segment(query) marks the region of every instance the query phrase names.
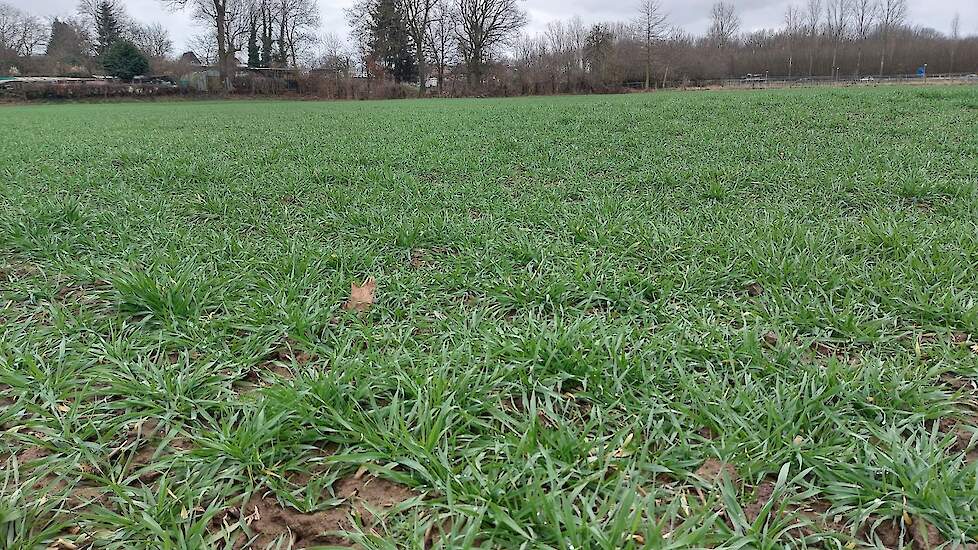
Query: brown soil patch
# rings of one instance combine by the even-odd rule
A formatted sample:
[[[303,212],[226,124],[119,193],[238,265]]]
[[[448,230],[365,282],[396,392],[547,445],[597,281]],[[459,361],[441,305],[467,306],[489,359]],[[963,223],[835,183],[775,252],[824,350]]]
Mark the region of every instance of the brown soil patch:
[[[814,352],[819,356],[824,358],[837,357],[842,357],[841,353],[835,348],[825,343],[816,341],[812,343],[811,347]]]
[[[816,500],[797,507],[796,510],[800,515],[812,523],[819,530],[823,532],[844,533],[848,532],[848,526],[841,517],[828,517],[828,512],[831,508],[831,504],[822,500]],[[803,534],[811,534],[813,530],[807,527],[802,529]]]
[[[945,543],[945,539],[935,527],[921,518],[918,518],[913,521],[912,530],[912,548],[922,550],[930,550],[939,546]]]
[[[884,520],[874,530],[873,525],[878,519],[871,518],[860,530],[860,536],[866,540],[871,541],[878,539],[883,548],[903,548],[915,550],[932,550],[944,545],[946,541],[939,531],[932,525],[922,518],[912,518],[911,523],[907,524],[900,520]]]
[[[102,281],[88,283],[69,283],[59,289],[56,294],[57,299],[61,302],[67,304],[72,304],[84,307],[91,307],[99,309],[106,309],[111,307],[114,302],[104,297],[103,293],[112,288],[108,282]]]
[[[760,516],[761,511],[774,494],[775,484],[767,480],[755,489],[756,497],[754,501],[743,506],[744,513],[748,521],[752,523]]]
[[[938,548],[946,541],[938,529],[922,518],[908,518],[908,524],[899,519],[887,519],[881,521],[879,517],[872,517],[857,529],[858,538],[871,542],[878,540],[882,547],[888,549],[905,548],[909,550],[929,550]],[[772,509],[772,514],[784,513],[805,521],[807,525],[796,528],[793,536],[809,536],[820,533],[832,533],[844,535],[851,532],[853,526],[841,516],[830,517],[831,504],[826,500],[816,499],[799,504],[786,505],[784,511],[780,512],[781,503],[776,502]],[[758,519],[763,508],[773,497],[776,485],[773,480],[767,479],[755,488],[755,499],[742,507],[748,521],[752,523]],[[712,465],[711,471],[715,471],[722,462]]]
[[[131,427],[126,434],[124,442],[113,451],[110,456],[122,453],[132,453],[127,459],[124,455],[120,455],[119,460],[128,460],[128,471],[133,472],[142,469],[156,461],[160,456],[172,453],[176,451],[183,451],[191,449],[191,443],[183,438],[175,438],[169,441],[165,447],[161,448],[161,444],[165,436],[164,430],[155,419],[145,419]],[[151,483],[161,476],[162,472],[152,469],[148,469],[139,475],[139,480],[145,483]]]
[[[425,251],[421,249],[412,249],[410,255],[410,265],[415,269],[421,269],[429,265],[429,260],[426,259]]]
[[[586,399],[571,392],[567,392],[562,394],[568,401],[569,410],[573,413],[576,413],[582,421],[590,419],[593,406],[591,402]]]
[[[964,344],[970,341],[970,337],[967,333],[961,332],[954,332],[951,336],[951,342],[954,344]]]
[[[714,458],[710,458],[696,470],[695,475],[711,485],[717,483],[725,472],[732,483],[737,483],[740,479],[738,473],[733,465],[726,463]]]
[[[342,504],[329,510],[306,513],[282,506],[273,497],[257,496],[249,501],[239,513],[236,509],[228,510],[221,519],[216,518],[214,527],[230,526],[239,521],[246,524],[255,537],[249,546],[243,536],[238,536],[233,548],[262,548],[279,540],[287,541],[286,548],[304,548],[317,545],[349,545],[349,541],[330,532],[353,530],[355,518],[366,526],[376,525],[382,518],[373,516],[371,510],[382,512],[419,494],[407,487],[381,478],[359,477],[352,475],[337,482],[334,486],[335,497],[345,500]]]
[[[300,487],[304,487],[308,485],[314,477],[319,476],[330,469],[329,465],[323,462],[324,458],[334,455],[338,449],[338,445],[329,443],[324,446],[316,449],[312,452],[312,457],[308,459],[304,462],[305,470],[298,472],[288,472],[285,476],[292,484]]]
[[[411,249],[409,263],[413,269],[430,269],[438,267],[437,256],[454,256],[458,254],[458,250],[448,247],[440,246],[437,246],[426,249],[422,248]]]
[[[479,296],[475,293],[471,291],[467,291],[460,297],[461,305],[469,307],[475,306],[479,301]]]
[[[99,505],[105,507],[109,504],[107,492],[105,488],[84,485],[80,485],[72,488],[69,492],[68,499],[68,503],[73,509],[78,510],[94,505]]]
[[[972,394],[978,400],[978,381],[973,379],[958,377],[949,373],[945,373],[939,377],[939,382],[948,386],[949,386],[956,391],[960,391]]]
[[[705,426],[696,431],[697,435],[707,440],[711,440],[716,439],[717,435],[710,427]]]
[[[903,535],[900,523],[895,520],[886,520],[874,527],[872,526],[877,521],[871,518],[859,531],[861,538],[871,541],[877,538],[884,548],[903,548]]]
[[[292,371],[282,363],[274,361],[270,361],[255,366],[250,369],[241,380],[235,382],[234,386],[240,394],[248,393],[260,388],[269,386],[271,384],[267,378],[267,374],[272,374],[280,378],[290,380],[294,378]]]
[[[4,259],[3,263],[0,267],[0,278],[4,278],[11,281],[27,278],[39,272],[39,268],[35,265],[25,262],[14,260],[11,256]]]
[[[298,342],[290,338],[276,349],[272,356],[279,361],[286,363],[294,362],[301,365],[308,363],[315,359],[314,355],[301,349]]]
[[[516,413],[522,416],[528,416],[529,410],[528,405],[521,396],[515,395],[504,398],[502,402],[502,408],[508,412]],[[556,424],[545,412],[542,407],[537,407],[536,415],[543,426],[547,428],[554,428]]]
[[[951,448],[952,451],[965,453],[965,458],[967,465],[978,461],[978,408],[978,381],[972,379],[956,377],[950,374],[945,374],[940,377],[939,382],[953,389],[955,393],[965,394],[961,404],[969,411],[962,419],[948,418],[941,418],[938,423],[938,427],[941,432],[947,434],[954,434],[955,441]]]
[[[49,450],[43,447],[33,446],[23,450],[16,454],[18,463],[23,466],[47,457],[51,454]]]
[[[860,363],[859,350],[853,346],[846,346],[832,345],[828,343],[819,341],[811,342],[810,349],[812,353],[806,360],[820,360],[835,359],[856,367]]]
[[[971,418],[969,422],[963,422],[950,418],[941,418],[938,424],[939,430],[945,434],[953,434],[955,438],[950,450],[956,453],[965,453],[965,461],[967,465],[978,461],[978,418]]]
[[[163,473],[160,469],[147,468],[160,460],[160,458],[178,451],[187,451],[193,447],[189,441],[179,438],[175,438],[164,447],[160,448],[159,440],[148,441],[141,445],[137,446],[129,462],[129,471],[140,471],[138,479],[145,484],[150,484],[157,480]]]
[[[798,527],[797,533],[802,536],[808,536],[819,532],[844,533],[848,532],[848,526],[839,518],[828,518],[828,511],[832,508],[828,502],[821,500],[813,500],[797,505],[788,505],[783,512],[780,512],[781,502],[776,502],[772,508],[771,514],[783,513],[788,515],[795,514],[801,519],[807,521],[809,526]],[[755,500],[743,506],[744,515],[752,523],[758,519],[762,510],[774,495],[776,483],[769,479],[761,483],[755,490]]]

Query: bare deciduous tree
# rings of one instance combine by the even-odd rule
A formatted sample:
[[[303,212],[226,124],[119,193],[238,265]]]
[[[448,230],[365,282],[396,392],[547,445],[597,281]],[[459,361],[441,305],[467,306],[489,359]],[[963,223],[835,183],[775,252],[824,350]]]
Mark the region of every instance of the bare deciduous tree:
[[[961,22],[960,13],[955,13],[951,23],[951,35],[949,72],[955,72],[955,59],[959,42],[961,37]]]
[[[801,33],[803,25],[803,20],[801,12],[796,6],[790,5],[786,10],[784,18],[786,39],[787,57],[786,61],[787,67],[787,75],[790,79],[793,73],[794,57],[794,44],[797,38]]]
[[[580,31],[583,24],[579,18],[575,18],[566,23],[562,21],[554,21],[548,24],[544,34],[554,66],[556,76],[562,76],[563,88],[569,92],[573,87],[576,72],[579,67],[582,47]]]
[[[5,50],[21,57],[28,57],[34,54],[44,43],[48,33],[48,29],[40,19],[6,3],[0,3],[0,51]]]
[[[438,0],[400,0],[406,24],[408,34],[415,49],[415,55],[418,66],[419,96],[424,96],[426,90],[427,70],[427,57],[425,48],[429,41],[429,35],[432,20]]]
[[[132,40],[143,53],[150,57],[162,58],[172,53],[173,47],[172,41],[166,28],[157,22],[152,24],[136,27],[132,32]]]
[[[878,20],[879,20],[879,31],[881,43],[880,66],[879,76],[883,77],[886,57],[888,47],[892,47],[892,37],[896,29],[904,24],[908,13],[908,8],[906,0],[880,0]]]
[[[712,8],[712,21],[709,33],[709,38],[717,48],[722,48],[728,45],[740,30],[741,24],[741,20],[733,4],[723,1],[719,1],[714,4]]]
[[[808,50],[809,52],[809,66],[808,77],[814,76],[814,63],[815,53],[819,48],[819,30],[822,12],[822,0],[808,0],[806,5],[805,20],[805,29],[809,42]]]
[[[444,82],[449,63],[453,61],[454,50],[452,42],[457,24],[457,16],[453,5],[450,0],[437,0],[434,5],[427,35],[428,41],[428,51],[431,56],[431,60],[435,69],[438,95],[444,95]]]
[[[857,77],[861,75],[863,52],[866,43],[875,25],[875,22],[878,11],[878,5],[875,0],[854,0],[853,7],[853,22],[855,34],[855,38],[857,42],[857,59],[855,73]]]
[[[294,66],[298,64],[299,55],[311,44],[315,41],[315,37],[310,31],[319,24],[319,10],[315,0],[275,0],[270,4],[271,16],[278,26],[277,33],[278,59],[282,64]]]
[[[215,56],[221,81],[226,89],[231,89],[231,78],[233,74],[235,64],[233,37],[229,35],[229,26],[233,26],[236,13],[236,0],[161,0],[171,8],[180,9],[192,8],[192,16],[196,19],[205,23],[213,31],[216,44]]]
[[[516,0],[456,0],[456,8],[459,20],[459,24],[456,32],[462,56],[465,63],[470,84],[482,83],[485,72],[485,66],[495,49],[512,40],[527,23],[527,16]]]
[[[666,27],[667,16],[662,7],[660,0],[642,0],[639,6],[639,13],[635,22],[642,40],[645,65],[645,77],[644,88],[649,89],[651,84],[653,57],[653,49],[655,42],[661,39]]]
[[[851,4],[850,0],[826,0],[826,35],[832,42],[833,47],[832,51],[831,72],[833,78],[838,77],[837,70],[838,51],[849,30],[851,11]]]

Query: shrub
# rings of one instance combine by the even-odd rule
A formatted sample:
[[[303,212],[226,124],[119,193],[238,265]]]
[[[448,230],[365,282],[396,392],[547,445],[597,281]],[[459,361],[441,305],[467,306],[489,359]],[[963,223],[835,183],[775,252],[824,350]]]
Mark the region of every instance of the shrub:
[[[146,74],[150,68],[148,60],[132,42],[121,40],[111,45],[102,58],[102,65],[110,75],[114,76],[130,82],[135,76]]]

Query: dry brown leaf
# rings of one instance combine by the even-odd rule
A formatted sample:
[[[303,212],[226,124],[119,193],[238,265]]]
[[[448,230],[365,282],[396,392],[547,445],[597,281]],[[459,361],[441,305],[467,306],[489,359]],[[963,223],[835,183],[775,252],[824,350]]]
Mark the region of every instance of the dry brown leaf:
[[[361,312],[366,312],[375,301],[375,293],[377,286],[376,282],[372,277],[366,279],[362,285],[351,284],[351,290],[349,298],[343,307],[346,310],[351,310]]]

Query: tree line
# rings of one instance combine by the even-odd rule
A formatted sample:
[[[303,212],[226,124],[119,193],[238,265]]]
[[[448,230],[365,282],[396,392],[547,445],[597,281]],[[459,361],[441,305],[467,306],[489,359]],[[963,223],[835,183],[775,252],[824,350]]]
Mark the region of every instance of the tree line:
[[[55,18],[47,21],[0,1],[0,74],[20,73],[66,75],[109,74],[127,79],[149,72],[151,60],[161,60],[172,53],[173,47],[168,31],[159,23],[143,24],[130,18],[120,0],[83,0],[78,6],[74,17]]]
[[[587,24],[579,17],[549,23],[541,34],[527,35],[528,16],[520,0],[358,0],[346,13],[350,38],[316,34],[321,21],[316,0],[160,0],[172,8],[189,10],[205,30],[190,43],[199,58],[217,69],[228,88],[240,63],[256,68],[302,67],[336,79],[411,85],[420,96],[433,90],[440,95],[491,93],[534,94],[610,91],[626,86],[650,88],[741,76],[749,74],[795,79],[812,78],[843,79],[914,73],[925,66],[928,73],[970,73],[978,70],[978,37],[964,35],[960,17],[954,17],[948,34],[914,25],[908,19],[907,0],[810,0],[788,7],[780,27],[746,33],[735,2],[720,0],[711,7],[709,30],[697,37],[674,25],[660,0],[637,0],[631,19]],[[44,21],[0,2],[0,71],[36,57],[48,58],[47,68],[68,66],[103,67],[112,43],[125,43],[144,57],[161,62],[173,53],[171,40],[162,26],[135,24],[117,0],[82,0],[75,18]]]
[[[514,83],[518,93],[556,93],[609,90],[625,85],[647,88],[755,75],[766,78],[805,79],[868,79],[891,75],[913,75],[926,66],[927,74],[972,73],[978,70],[978,38],[962,34],[960,16],[953,17],[950,35],[911,24],[906,0],[807,0],[804,4],[787,7],[781,27],[742,33],[742,21],[733,2],[719,1],[712,6],[709,30],[699,37],[671,25],[662,4],[655,0],[640,1],[634,20],[586,25],[579,18],[551,23],[540,36],[517,38],[513,52]]]
[[[237,65],[243,60],[251,68],[271,68],[296,67],[305,63],[318,39],[315,32],[320,22],[319,10],[315,0],[162,0],[174,9],[190,9],[193,16],[207,30],[192,41],[193,51],[206,63],[216,65],[221,79],[229,88]]]

